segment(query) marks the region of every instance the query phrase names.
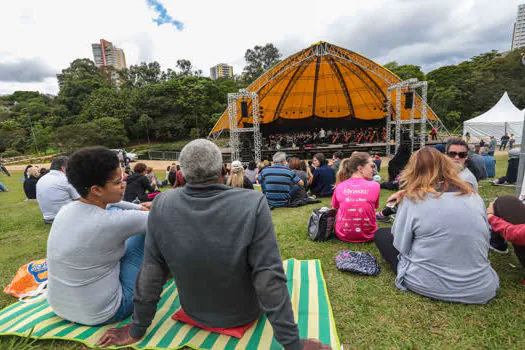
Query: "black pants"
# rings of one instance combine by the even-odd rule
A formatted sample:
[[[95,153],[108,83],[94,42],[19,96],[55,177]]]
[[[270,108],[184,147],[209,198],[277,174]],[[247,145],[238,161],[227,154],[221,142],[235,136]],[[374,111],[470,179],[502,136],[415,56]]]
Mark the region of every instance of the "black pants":
[[[502,196],[497,199],[494,204],[494,214],[506,221],[514,225],[525,224],[525,205],[521,203],[521,201],[515,197],[511,196]],[[513,244],[514,251],[522,266],[525,267],[525,246],[521,246]],[[497,232],[491,232],[491,242],[499,244],[503,243],[505,241]]]
[[[393,245],[393,236],[391,232],[391,228],[380,228],[375,232],[374,239],[375,243],[380,252],[383,259],[387,261],[391,266],[394,272],[397,274],[398,256],[399,252],[397,250]]]
[[[507,143],[507,141],[502,141],[499,149],[501,152],[501,150],[505,150]]]

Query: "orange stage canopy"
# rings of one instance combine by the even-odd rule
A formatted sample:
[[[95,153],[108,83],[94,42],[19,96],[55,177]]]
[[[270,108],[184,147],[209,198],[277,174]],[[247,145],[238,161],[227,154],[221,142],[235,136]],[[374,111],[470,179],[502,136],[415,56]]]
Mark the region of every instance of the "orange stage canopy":
[[[384,105],[387,99],[387,88],[402,81],[400,78],[387,69],[363,56],[356,53],[325,42],[319,42],[287,58],[266,72],[246,89],[250,92],[254,92],[258,94],[261,113],[260,124],[272,123],[280,118],[287,119],[301,119],[313,117],[324,118],[337,118],[369,120],[377,120],[385,117]],[[230,127],[227,109],[211,131],[213,134]],[[249,102],[249,118],[241,118],[240,100],[238,103],[238,127],[253,123],[251,116],[251,102]],[[421,97],[416,94],[414,98],[416,119],[421,118]],[[402,108],[401,117],[402,121],[410,119],[411,110]],[[427,105],[427,118],[433,120],[438,118]],[[393,111],[393,120],[395,120],[395,90],[391,95],[394,106]],[[401,98],[402,107],[404,107],[405,97],[402,93]]]

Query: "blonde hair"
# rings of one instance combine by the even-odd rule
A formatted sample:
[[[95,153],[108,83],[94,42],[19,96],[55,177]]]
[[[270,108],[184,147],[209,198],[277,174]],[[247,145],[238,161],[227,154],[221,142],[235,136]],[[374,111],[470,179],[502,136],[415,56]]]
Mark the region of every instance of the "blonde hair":
[[[34,166],[30,168],[29,168],[27,172],[28,177],[29,176],[32,176],[36,178],[40,177],[40,169],[38,167]]]
[[[358,166],[365,166],[368,162],[371,157],[369,153],[363,152],[354,152],[350,158],[344,159],[341,163],[338,171],[336,175],[336,181],[335,186],[344,181],[348,180],[352,175],[358,171]]]
[[[404,195],[413,201],[422,200],[430,193],[434,193],[439,198],[443,192],[456,192],[460,195],[464,195],[472,193],[471,185],[461,180],[456,166],[453,161],[434,148],[430,147],[424,147],[413,154],[410,158],[408,163],[402,173],[400,180],[400,188],[404,190]]]
[[[244,170],[241,166],[241,168],[238,168],[232,169],[231,174],[228,178],[227,181],[227,185],[229,186],[243,188],[244,180]]]

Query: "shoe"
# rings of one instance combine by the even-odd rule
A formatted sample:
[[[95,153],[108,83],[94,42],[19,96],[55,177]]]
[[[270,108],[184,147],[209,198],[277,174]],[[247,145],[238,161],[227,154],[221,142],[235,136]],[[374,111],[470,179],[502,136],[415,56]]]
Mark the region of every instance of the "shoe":
[[[377,212],[376,215],[376,220],[379,222],[385,223],[389,223],[391,222],[391,218],[388,216],[384,216],[380,213],[382,212]]]
[[[489,249],[497,253],[502,254],[506,254],[510,251],[508,251],[508,246],[507,242],[501,243],[503,244],[498,244],[491,242],[490,241]]]

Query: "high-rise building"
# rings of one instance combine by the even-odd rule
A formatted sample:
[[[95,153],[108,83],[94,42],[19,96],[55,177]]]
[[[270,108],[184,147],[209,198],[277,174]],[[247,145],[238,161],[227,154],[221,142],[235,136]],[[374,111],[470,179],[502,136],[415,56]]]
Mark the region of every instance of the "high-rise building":
[[[232,79],[233,77],[233,67],[223,63],[221,63],[211,68],[210,69],[210,75],[213,80],[215,80],[221,78]]]
[[[518,11],[516,21],[514,25],[514,29],[513,36],[512,45],[511,49],[515,49],[525,47],[525,4],[518,5]]]
[[[111,66],[119,70],[126,68],[126,64],[125,55],[123,50],[116,47],[114,47],[112,43],[103,39],[100,39],[100,43],[96,43],[92,44],[92,48],[94,60],[97,67],[106,66]]]

